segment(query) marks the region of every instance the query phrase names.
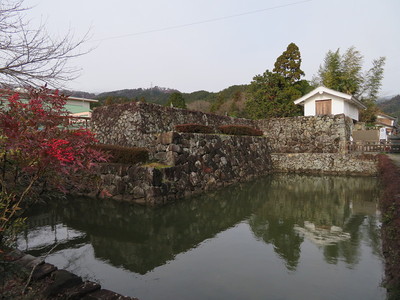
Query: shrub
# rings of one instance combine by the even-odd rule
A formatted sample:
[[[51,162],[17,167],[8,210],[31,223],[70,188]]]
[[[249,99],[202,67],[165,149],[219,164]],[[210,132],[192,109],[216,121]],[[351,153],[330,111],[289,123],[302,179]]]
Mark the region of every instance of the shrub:
[[[115,163],[133,164],[137,163],[146,162],[149,157],[148,150],[144,148],[132,147],[126,147],[113,145],[98,144],[100,145],[92,145],[91,148],[102,151],[109,154],[111,156],[109,159],[110,162]]]
[[[238,135],[257,136],[261,136],[263,135],[263,131],[244,125],[222,125],[224,126],[219,126],[218,128],[222,133],[230,135]]]
[[[22,212],[37,200],[42,199],[46,194],[53,193],[56,189],[66,193],[68,185],[77,188],[84,188],[95,169],[91,167],[98,162],[107,161],[107,155],[87,146],[98,142],[93,133],[83,128],[72,130],[69,126],[67,117],[69,112],[65,109],[66,97],[56,92],[52,93],[45,88],[31,90],[22,100],[19,94],[11,91],[2,91],[0,97],[0,243],[12,243],[17,228],[23,223]]]
[[[207,134],[214,133],[214,129],[209,126],[200,124],[181,124],[175,126],[175,130],[179,132],[186,133],[203,133]]]
[[[384,286],[388,289],[389,297],[388,299],[397,299],[400,294],[400,267],[399,263],[400,259],[400,171],[389,158],[387,155],[378,155],[378,165],[380,173],[380,178],[383,188],[380,199],[380,207],[382,214],[382,248],[385,259],[385,275]]]

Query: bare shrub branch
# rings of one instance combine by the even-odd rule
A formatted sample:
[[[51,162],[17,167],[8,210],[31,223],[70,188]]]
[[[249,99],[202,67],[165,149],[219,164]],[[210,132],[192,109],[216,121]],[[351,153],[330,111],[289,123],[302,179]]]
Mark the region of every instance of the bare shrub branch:
[[[23,13],[30,9],[23,6],[23,0],[4,0],[0,2],[0,84],[4,87],[8,87],[12,85],[33,86],[41,86],[47,83],[48,84],[55,87],[60,86],[64,82],[74,79],[79,76],[79,68],[67,66],[70,59],[78,57],[88,53],[90,50],[83,51],[83,45],[89,40],[89,32],[79,39],[75,39],[72,31],[70,29],[62,38],[57,38],[50,36],[46,29],[45,23],[41,23],[37,28],[32,29],[29,20],[28,21]]]

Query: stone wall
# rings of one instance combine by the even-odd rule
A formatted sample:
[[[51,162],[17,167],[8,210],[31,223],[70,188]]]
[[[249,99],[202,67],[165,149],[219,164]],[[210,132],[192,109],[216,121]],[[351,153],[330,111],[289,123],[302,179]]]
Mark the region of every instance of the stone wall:
[[[173,131],[176,124],[196,123],[207,125],[216,128],[221,125],[231,124],[246,125],[264,130],[264,135],[268,138],[271,151],[277,153],[342,153],[346,151],[346,142],[349,141],[353,125],[352,120],[342,115],[309,117],[275,118],[255,121],[246,119],[228,117],[176,108],[166,107],[154,104],[138,102],[100,107],[95,109],[92,118],[92,129],[96,134],[101,143],[125,146],[135,146],[149,148],[151,157],[157,144],[157,135],[164,132]]]
[[[158,140],[159,145],[156,155],[162,162],[169,165],[165,167],[145,167],[114,164],[105,164],[101,166],[100,172],[103,184],[103,194],[116,199],[141,203],[155,204],[164,203],[170,200],[232,184],[242,181],[247,181],[253,178],[271,172],[271,161],[267,141],[264,137],[237,136],[183,133],[170,132],[159,135]]]
[[[370,176],[377,175],[377,160],[375,155],[357,154],[324,153],[323,153],[275,153],[271,155],[272,165],[272,169],[276,172],[323,174]]]
[[[264,131],[264,135],[268,138],[272,153],[330,153],[345,152],[346,146],[346,142],[350,140],[352,125],[352,120],[342,115],[336,115],[334,116],[300,117],[282,118],[277,118],[261,120],[257,121],[257,126]]]
[[[151,158],[167,166],[150,167],[128,166],[110,164],[102,166],[100,171],[103,183],[103,194],[120,200],[151,204],[164,203],[170,200],[250,179],[273,171],[282,172],[297,172],[331,174],[372,175],[376,174],[376,162],[374,156],[346,155],[346,144],[350,138],[353,125],[352,120],[343,115],[310,117],[279,118],[257,121],[227,117],[139,102],[101,107],[94,111],[92,119],[93,129],[101,143],[128,146],[140,146],[149,149]],[[233,136],[216,134],[201,134],[179,133],[173,131],[176,124],[197,123],[216,128],[221,125],[230,124],[247,125],[263,130],[264,137]]]
[[[157,138],[157,134],[174,130],[175,125],[191,123],[195,123],[207,125],[216,128],[221,125],[236,124],[247,125],[253,127],[257,125],[251,120],[243,119],[204,113],[202,112],[162,106],[154,104],[138,102],[130,102],[132,103],[99,107],[94,110],[91,121],[92,129],[101,143],[128,146],[147,147],[151,151]]]
[[[108,299],[131,300],[138,300],[137,298],[129,297],[101,288],[100,284],[95,282],[86,280],[64,269],[59,269],[55,266],[44,261],[44,257],[35,257],[29,254],[26,254],[17,249],[6,249],[2,257],[7,258],[1,263],[0,267],[2,283],[2,287],[0,290],[2,293],[2,299],[82,299],[103,300]],[[28,278],[29,273],[29,282]]]

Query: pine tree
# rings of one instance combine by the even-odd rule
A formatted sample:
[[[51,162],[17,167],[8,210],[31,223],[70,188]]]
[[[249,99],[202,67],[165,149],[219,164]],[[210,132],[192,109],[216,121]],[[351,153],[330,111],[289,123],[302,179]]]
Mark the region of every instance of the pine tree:
[[[309,84],[306,80],[299,80],[305,74],[301,69],[301,58],[299,48],[292,42],[283,53],[277,58],[273,72],[266,70],[263,75],[258,75],[253,78],[248,90],[249,98],[246,103],[246,113],[248,117],[256,119],[275,117],[287,117],[301,115],[302,111],[301,107],[295,105],[293,101],[312,90]]]
[[[285,117],[301,115],[301,108],[295,105],[293,101],[303,95],[295,86],[290,84],[289,81],[279,74],[266,70],[263,75],[258,75],[254,77],[249,88],[250,99],[246,103],[246,112],[248,117],[255,119],[259,119],[275,117]]]
[[[300,69],[301,63],[301,57],[299,49],[295,43],[290,43],[287,48],[277,59],[274,65],[273,73],[274,72],[284,77],[288,82],[292,84],[300,80],[301,77],[304,76],[304,72]]]

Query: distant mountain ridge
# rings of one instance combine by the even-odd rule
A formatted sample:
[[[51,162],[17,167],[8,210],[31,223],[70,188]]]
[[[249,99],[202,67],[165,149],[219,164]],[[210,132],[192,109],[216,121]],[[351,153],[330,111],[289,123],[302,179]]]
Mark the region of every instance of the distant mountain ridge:
[[[243,116],[244,107],[246,99],[246,91],[249,85],[234,85],[218,92],[210,92],[203,90],[182,94],[189,109],[215,113],[223,115]],[[133,101],[144,101],[163,105],[167,102],[170,95],[175,92],[180,92],[176,89],[160,87],[157,86],[152,88],[147,88],[127,89],[105,92],[97,94],[80,91],[72,91],[64,90],[63,93],[70,96],[100,100],[96,106]],[[378,99],[377,104],[380,110],[390,115],[400,119],[400,95],[387,97]],[[108,98],[115,102],[107,102]]]
[[[383,102],[378,102],[378,106],[383,112],[388,114],[394,117],[397,117],[400,121],[400,95],[396,95],[398,96],[395,96],[390,99]]]
[[[189,109],[202,111],[205,112],[212,112],[223,115],[227,114],[231,115],[240,116],[244,109],[245,96],[248,85],[235,85],[218,92],[210,92],[203,90],[197,91],[190,93],[182,93],[182,94]],[[65,95],[82,98],[95,99],[100,100],[93,107],[118,103],[124,103],[134,101],[142,101],[164,105],[166,104],[171,94],[180,91],[176,89],[160,87],[156,86],[156,87],[144,89],[143,88],[133,89],[127,89],[105,92],[99,94],[89,93],[81,91],[62,90]]]
[[[178,92],[178,90],[169,88],[165,88],[156,86],[156,87],[144,89],[143,88],[133,89],[126,89],[107,92],[101,93],[96,96],[96,100],[97,99],[101,101],[109,97],[124,98],[130,101],[137,101],[144,100],[148,102],[160,104],[165,104],[169,97],[169,95],[175,92]]]
[[[61,90],[60,92],[65,95],[73,97],[82,98],[90,99],[94,99],[96,98],[96,94],[95,93],[91,93],[82,91],[77,91],[65,90]]]

